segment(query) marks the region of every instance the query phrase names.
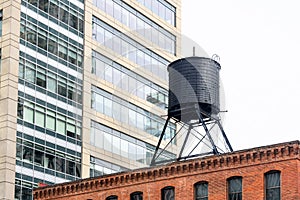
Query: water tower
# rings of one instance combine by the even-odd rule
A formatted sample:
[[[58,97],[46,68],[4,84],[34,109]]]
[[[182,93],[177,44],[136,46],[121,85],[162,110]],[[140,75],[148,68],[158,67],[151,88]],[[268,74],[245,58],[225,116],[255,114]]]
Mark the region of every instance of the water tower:
[[[150,165],[155,165],[172,161],[178,161],[200,156],[211,155],[216,155],[233,151],[229,141],[222,127],[220,120],[220,115],[222,111],[220,109],[220,87],[219,72],[221,67],[216,56],[212,58],[200,57],[193,56],[180,59],[170,63],[168,67],[169,77],[169,94],[168,115],[157,145],[154,155]],[[166,150],[175,143],[180,149],[175,160],[167,160],[160,158]],[[170,120],[176,122],[179,127],[174,136],[167,141],[163,140],[166,136],[166,128]],[[220,143],[220,138],[222,142]]]

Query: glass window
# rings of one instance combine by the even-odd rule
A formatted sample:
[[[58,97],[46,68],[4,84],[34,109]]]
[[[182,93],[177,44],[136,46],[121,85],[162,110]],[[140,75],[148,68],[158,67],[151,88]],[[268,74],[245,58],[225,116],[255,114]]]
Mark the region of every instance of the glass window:
[[[143,200],[143,193],[141,192],[133,192],[135,193],[131,193],[130,196],[130,200]]]
[[[49,52],[54,54],[57,55],[58,55],[58,49],[57,38],[49,34],[48,43],[48,50]]]
[[[104,32],[105,32],[103,28],[100,26],[94,26],[96,27],[96,31],[95,36],[96,34],[96,40],[100,43],[104,43]]]
[[[112,83],[112,79],[113,81],[112,76],[113,76],[112,73],[112,67],[111,67],[107,64],[105,64],[105,80]]]
[[[107,151],[111,152],[112,150],[112,136],[108,134],[104,134],[104,149]]]
[[[116,3],[114,3],[114,11],[113,15],[114,13],[114,18],[119,21],[121,21],[121,6]]]
[[[71,9],[70,8],[69,19],[69,25],[72,27],[76,29],[78,29],[78,22],[77,13]]]
[[[121,87],[120,83],[121,77],[121,72],[117,69],[114,68],[113,71],[113,84],[119,87]]]
[[[231,200],[242,200],[242,177],[232,177],[228,179],[228,199]]]
[[[71,175],[75,175],[75,162],[67,160],[66,161],[66,173]]]
[[[265,174],[265,190],[266,200],[281,200],[281,184],[280,175],[280,171],[271,171]]]
[[[106,114],[106,115],[111,117],[112,115],[112,101],[110,99],[104,98],[104,114]]]
[[[27,41],[31,42],[32,44],[36,44],[36,40],[37,34],[35,30],[28,28],[26,30],[27,35],[26,33],[27,37]],[[37,28],[35,27],[31,27],[35,29]]]
[[[120,121],[121,121],[121,105],[119,103],[115,102],[113,102],[113,116],[112,117],[117,120]]]
[[[34,83],[35,77],[35,70],[34,70],[30,68],[26,67],[25,72],[25,79],[30,82]]]
[[[103,148],[104,136],[102,131],[97,129],[95,129],[95,136],[94,140],[95,146],[100,147],[98,148]],[[93,128],[92,129],[93,131]]]
[[[37,165],[43,166],[44,156],[44,152],[36,150],[34,152],[34,163]]]
[[[76,65],[77,63],[77,57],[76,48],[71,45],[69,45],[68,56],[68,61],[73,64]]]
[[[66,84],[59,81],[58,84],[58,94],[59,94],[66,97],[67,95],[67,85]]]
[[[103,110],[104,101],[103,97],[101,95],[93,93],[95,94],[95,100],[96,104],[94,105],[97,107],[95,107],[97,111],[103,113],[104,108]]]
[[[136,115],[135,111],[134,111],[130,109],[127,110],[129,110],[128,114],[129,112],[129,125],[131,125],[135,127],[136,125]]]
[[[43,49],[46,50],[47,50],[47,33],[41,29],[38,29],[39,34],[38,35],[38,46]]]
[[[112,152],[118,155],[120,155],[120,138],[115,136],[112,136],[112,148],[113,146]]]
[[[161,199],[164,200],[174,200],[175,198],[175,188],[171,186],[170,186],[163,188],[161,191]]]
[[[105,199],[107,200],[118,200],[118,197],[116,196],[110,196]]]
[[[194,185],[195,197],[194,199],[197,200],[208,200],[208,183],[206,182],[199,182]]]
[[[68,47],[66,42],[63,42],[61,39],[59,42],[59,57],[63,58],[61,59],[67,60],[67,47]]]
[[[61,172],[65,172],[65,159],[58,157],[57,156],[55,160],[56,162],[56,170]]]
[[[121,156],[126,157],[124,158],[129,158],[129,148],[128,145],[129,147],[129,142],[125,140],[121,140]]]
[[[2,10],[0,10],[0,36],[2,36],[2,27],[3,15]]]
[[[44,167],[52,169],[56,168],[55,167],[54,163],[55,157],[53,155],[49,154],[45,154]]]
[[[49,14],[56,18],[58,18],[58,11],[59,7],[58,6],[59,4],[57,0],[51,0],[49,10]]]
[[[65,23],[68,24],[69,15],[68,8],[62,4],[59,5],[61,6],[59,10],[60,10],[59,15],[59,19]]]
[[[44,73],[40,73],[43,72],[40,68],[37,73],[36,79],[36,83],[37,85],[42,87],[45,88],[46,88],[46,75]]]
[[[41,107],[36,106],[35,119],[35,124],[39,126],[44,127],[45,125],[45,109]]]
[[[25,106],[24,107],[24,120],[28,122],[33,123],[34,121],[34,110],[32,108]],[[32,105],[33,107],[33,104]]]
[[[33,158],[33,152],[32,148],[28,147],[24,147],[23,150],[23,160],[29,162],[31,162],[32,164]]]
[[[73,123],[67,123],[67,136],[69,136],[75,138],[76,134],[75,131],[76,133],[76,128],[74,124],[75,124],[75,120]]]
[[[46,128],[50,129],[51,130],[55,130],[55,117],[48,115],[47,114],[46,124]]]
[[[57,118],[58,118],[56,122],[56,131],[61,134],[66,135],[66,123],[65,119],[66,120],[64,116],[57,114]]]

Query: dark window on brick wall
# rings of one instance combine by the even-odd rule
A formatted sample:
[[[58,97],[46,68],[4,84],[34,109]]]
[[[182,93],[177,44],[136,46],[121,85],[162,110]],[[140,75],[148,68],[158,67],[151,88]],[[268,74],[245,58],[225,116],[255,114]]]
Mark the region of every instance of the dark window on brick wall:
[[[280,171],[270,171],[265,174],[265,190],[266,200],[281,200],[281,182]]]
[[[242,200],[242,177],[232,177],[227,180],[228,182],[228,200]]]
[[[168,186],[164,188],[161,190],[161,200],[174,200],[175,198],[175,188],[171,186]]]
[[[105,199],[107,200],[118,200],[118,196],[112,195],[114,196],[110,196]]]
[[[195,195],[193,196],[195,196],[194,199],[197,200],[208,200],[208,182],[204,182],[203,181],[196,183],[194,186]]]
[[[141,192],[133,192],[135,193],[131,193],[130,196],[130,200],[143,200],[143,193]]]

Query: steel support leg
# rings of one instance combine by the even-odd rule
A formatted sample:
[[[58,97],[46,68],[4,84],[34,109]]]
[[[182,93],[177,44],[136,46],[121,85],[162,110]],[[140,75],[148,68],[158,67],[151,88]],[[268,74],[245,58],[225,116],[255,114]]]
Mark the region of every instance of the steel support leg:
[[[165,131],[167,127],[167,125],[170,119],[170,116],[168,116],[168,117],[163,128],[163,130],[161,134],[157,145],[153,156],[151,161],[150,166],[154,166],[157,152],[158,152],[161,142],[165,133]]]
[[[202,117],[202,115],[200,111],[200,108],[197,109],[196,107],[196,112],[203,127],[206,132],[206,133],[213,148],[213,152],[216,156],[217,153],[218,155],[219,153],[213,140],[205,123]]]
[[[181,150],[177,159],[178,162],[180,160],[184,149],[189,136],[192,128],[192,125],[189,125],[188,131],[185,138],[184,143],[182,145]]]
[[[219,121],[218,119],[217,122],[217,123],[221,131],[226,143],[228,146],[230,151],[231,151],[232,153],[233,149],[228,139],[222,126],[220,122]]]

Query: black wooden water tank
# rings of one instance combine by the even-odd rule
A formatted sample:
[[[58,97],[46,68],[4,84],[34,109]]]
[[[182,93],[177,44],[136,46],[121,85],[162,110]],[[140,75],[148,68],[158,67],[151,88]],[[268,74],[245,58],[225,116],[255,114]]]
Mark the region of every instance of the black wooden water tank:
[[[219,71],[221,68],[220,64],[216,61],[212,59],[203,57],[187,57],[175,61],[169,64],[168,68],[169,74],[169,100],[168,115],[177,119],[181,121],[187,121],[195,119],[199,119],[195,111],[198,105],[204,117],[209,119],[212,114],[217,114],[219,111]]]

